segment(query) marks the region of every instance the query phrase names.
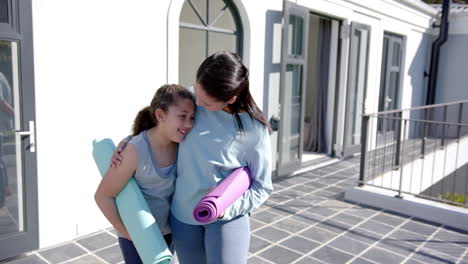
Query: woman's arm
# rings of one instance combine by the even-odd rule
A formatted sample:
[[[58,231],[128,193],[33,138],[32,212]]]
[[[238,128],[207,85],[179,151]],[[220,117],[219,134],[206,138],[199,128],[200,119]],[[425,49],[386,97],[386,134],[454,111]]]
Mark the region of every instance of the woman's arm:
[[[267,130],[265,129],[262,133],[259,140],[255,144],[248,157],[248,166],[251,172],[252,182],[250,188],[238,199],[229,207],[228,207],[224,213],[223,220],[229,220],[239,215],[244,215],[250,212],[254,209],[258,207],[270,196],[273,191],[273,187],[271,178],[272,166],[270,138]]]
[[[124,187],[128,182],[137,168],[138,154],[134,146],[130,143],[121,154],[123,158],[121,164],[117,167],[110,167],[102,179],[95,193],[95,200],[98,206],[104,215],[117,231],[128,239],[131,239],[117,211],[114,199],[117,195]]]

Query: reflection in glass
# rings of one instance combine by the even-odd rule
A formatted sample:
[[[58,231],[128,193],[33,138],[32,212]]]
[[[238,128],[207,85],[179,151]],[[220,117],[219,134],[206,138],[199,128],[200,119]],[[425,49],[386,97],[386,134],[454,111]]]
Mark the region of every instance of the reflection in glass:
[[[21,171],[21,167],[17,165],[21,158],[17,156],[19,143],[15,134],[15,102],[18,94],[17,55],[17,46],[15,42],[0,40],[0,236],[17,232],[23,230],[23,210],[22,206],[23,202],[22,181],[22,177],[17,173]]]
[[[206,10],[207,6],[205,0],[201,1],[192,1],[193,7],[187,2],[185,2],[182,8],[180,16],[180,22],[182,22],[197,25],[202,25],[206,24],[207,19]]]
[[[288,50],[288,54],[298,56],[302,55],[302,39],[303,25],[304,21],[302,17],[297,16],[293,15],[289,15],[289,23]]]
[[[179,33],[179,84],[188,87],[193,85],[195,81],[195,77],[196,73],[198,67],[201,63],[206,57],[206,53],[207,47],[206,38],[207,32],[200,30],[196,30],[184,28],[180,28]]]
[[[285,109],[285,113],[282,114],[285,122],[284,129],[284,133],[282,137],[283,151],[282,155],[283,159],[282,162],[286,163],[299,158],[301,116],[302,86],[302,65],[287,65],[285,75]]]
[[[236,20],[233,12],[226,1],[210,1],[209,24],[217,28],[221,28],[230,30],[236,33],[237,29]]]
[[[218,51],[224,51],[222,50],[236,52],[237,50],[237,38],[235,35],[222,33],[213,32],[209,32],[209,49],[208,54],[212,54]]]

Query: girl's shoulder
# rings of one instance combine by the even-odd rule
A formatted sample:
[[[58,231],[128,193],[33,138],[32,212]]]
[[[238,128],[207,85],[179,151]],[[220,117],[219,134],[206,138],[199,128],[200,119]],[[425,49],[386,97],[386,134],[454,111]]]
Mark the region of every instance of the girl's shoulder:
[[[144,142],[144,133],[147,131],[143,131],[139,134],[134,136],[130,139],[129,143],[136,145],[137,144],[141,144],[141,142]]]

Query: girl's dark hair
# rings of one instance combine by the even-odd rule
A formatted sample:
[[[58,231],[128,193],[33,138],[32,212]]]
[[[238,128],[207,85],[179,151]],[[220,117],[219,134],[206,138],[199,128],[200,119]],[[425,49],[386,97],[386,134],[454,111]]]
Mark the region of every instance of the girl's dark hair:
[[[156,92],[151,102],[150,106],[148,106],[139,111],[134,121],[132,131],[134,137],[139,134],[143,131],[151,128],[157,125],[157,120],[154,114],[158,108],[166,112],[168,111],[169,107],[175,105],[179,99],[188,99],[192,101],[195,106],[195,100],[193,94],[188,90],[182,86],[174,84],[167,84],[160,87]]]
[[[244,130],[239,114],[242,111],[246,111],[250,116],[258,121],[270,130],[270,126],[262,112],[256,104],[249,90],[248,70],[242,62],[238,54],[226,51],[220,51],[211,55],[202,62],[197,72],[196,79],[203,89],[209,96],[221,101],[226,102],[234,96],[238,96],[236,100],[233,104],[228,105],[229,109],[236,119],[238,127],[240,131]]]

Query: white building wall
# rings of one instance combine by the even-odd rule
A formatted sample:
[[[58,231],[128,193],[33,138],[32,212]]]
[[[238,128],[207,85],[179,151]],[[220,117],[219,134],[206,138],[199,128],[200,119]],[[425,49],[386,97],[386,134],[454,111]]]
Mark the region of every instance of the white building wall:
[[[468,44],[468,11],[457,13],[451,13],[449,17],[449,33],[447,41],[441,48],[438,79],[436,86],[436,94],[435,103],[446,103],[455,101],[468,99],[468,71],[466,65],[468,58],[468,54],[467,50]]]
[[[99,1],[83,0],[33,0],[33,12],[37,132],[40,247],[45,247],[110,226],[95,205],[93,196],[100,178],[91,155],[91,141],[98,137],[111,137],[116,142],[129,133],[132,121],[138,110],[148,105],[157,87],[167,82],[176,84],[178,77],[178,22],[183,0],[141,0],[135,3],[121,0],[103,0]],[[371,35],[366,112],[373,112],[377,110],[383,30],[387,30],[405,35],[410,46],[406,54],[406,66],[415,54],[414,47],[430,24],[432,14],[415,10],[398,2],[386,0],[348,1],[303,0],[296,3],[309,7],[311,11],[341,19],[347,24],[356,21],[371,26]],[[251,87],[254,98],[269,118],[278,112],[279,81],[280,21],[277,17],[282,9],[282,0],[262,0],[257,1],[235,0],[244,23],[244,59],[250,70]],[[347,65],[341,67],[344,75],[339,81],[346,83]],[[272,135],[273,155],[276,150],[276,132]],[[404,92],[411,92],[410,82],[405,81]],[[340,89],[347,89],[343,83]],[[268,17],[276,18],[267,22]],[[402,21],[403,17],[410,20]]]
[[[64,1],[60,0],[33,0],[33,18],[37,131],[38,187],[40,248],[68,240],[109,226],[95,204],[93,196],[100,177],[91,155],[91,142],[96,137],[111,137],[116,142],[129,133],[133,119],[139,109],[149,104],[157,87],[166,82],[166,54],[165,29],[168,1],[140,1],[136,3],[120,0],[103,0],[99,1],[85,0]]]

